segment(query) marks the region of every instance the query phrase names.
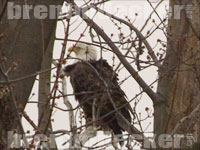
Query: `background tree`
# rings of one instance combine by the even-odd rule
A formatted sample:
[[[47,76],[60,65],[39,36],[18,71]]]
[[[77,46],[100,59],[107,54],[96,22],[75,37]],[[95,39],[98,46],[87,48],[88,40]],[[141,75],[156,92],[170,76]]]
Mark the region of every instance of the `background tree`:
[[[200,111],[200,73],[199,30],[200,6],[198,0],[170,0],[169,5],[169,14],[168,18],[160,16],[157,8],[162,4],[162,0],[155,5],[147,0],[153,11],[149,13],[149,17],[141,28],[136,28],[128,15],[123,18],[105,11],[101,6],[110,1],[89,1],[81,6],[71,0],[67,0],[67,9],[60,20],[65,24],[64,37],[55,39],[63,42],[59,58],[55,60],[56,70],[54,73],[54,78],[50,80],[50,75],[52,58],[53,42],[56,20],[46,18],[41,20],[35,19],[31,11],[30,15],[32,19],[24,20],[25,19],[8,20],[7,13],[8,0],[3,0],[0,4],[0,18],[1,22],[0,35],[0,118],[0,143],[1,149],[5,148],[10,145],[7,139],[7,131],[12,131],[20,133],[24,133],[23,125],[20,120],[22,116],[28,121],[35,130],[35,133],[29,142],[29,146],[35,146],[34,138],[37,133],[61,135],[66,134],[70,135],[71,141],[75,140],[75,143],[71,142],[71,146],[76,146],[76,133],[81,132],[89,137],[81,142],[87,142],[88,138],[96,136],[88,132],[89,130],[82,132],[85,126],[84,123],[80,123],[72,124],[77,121],[73,113],[76,110],[69,100],[66,91],[61,92],[60,87],[60,81],[65,82],[61,74],[61,65],[70,61],[70,57],[65,55],[67,46],[69,42],[87,42],[81,39],[88,33],[93,45],[100,47],[101,51],[111,51],[113,54],[113,67],[119,74],[122,69],[127,70],[129,77],[125,78],[122,83],[126,82],[129,78],[133,78],[143,90],[135,96],[128,100],[136,113],[136,118],[134,121],[134,134],[137,130],[139,135],[146,135],[142,125],[143,121],[135,109],[140,101],[138,97],[145,92],[152,101],[154,110],[154,133],[159,135],[166,133],[169,135],[179,134],[185,136],[181,140],[181,148],[187,148],[193,146],[193,149],[198,149],[200,142],[199,134],[200,130],[199,109]],[[26,105],[37,74],[39,77],[39,97],[37,102],[39,111],[38,125],[23,111]],[[71,125],[69,130],[53,131],[51,127],[53,109],[57,109],[69,112],[69,124]],[[102,26],[95,22],[95,16],[97,13],[109,17],[113,24],[113,28],[117,28],[113,34],[109,35]],[[157,67],[159,77],[151,84],[147,84],[141,76],[141,72],[147,69],[152,66]],[[159,30],[166,36],[167,44],[164,39],[157,38],[157,43],[162,46],[159,50],[151,45],[147,39]],[[82,27],[83,22],[76,26],[72,20],[79,15],[86,24],[84,30],[74,39],[69,38],[73,32],[72,26],[77,30]],[[46,6],[54,5],[61,5],[64,1],[28,1],[29,5],[35,5],[42,4]],[[152,147],[161,148],[173,148],[174,145],[167,145],[161,142],[156,137],[156,145],[152,144]],[[56,103],[60,97],[63,97],[68,110],[64,110],[58,107]],[[94,11],[94,17],[89,19],[87,12]],[[146,106],[147,118],[151,116],[150,108]],[[127,143],[127,149],[135,146],[135,142],[131,141],[133,143]],[[194,144],[188,145],[188,138],[194,138]],[[25,5],[23,1],[14,1],[14,4]],[[149,29],[148,25],[150,21],[154,25],[154,29]],[[158,81],[156,92],[151,86]],[[158,18],[158,22],[151,18],[153,14]],[[179,143],[179,139],[173,139],[175,143]],[[50,90],[50,81],[54,81]],[[144,146],[143,140],[139,143]],[[108,146],[103,144],[100,148]],[[83,121],[84,117],[78,120]],[[117,149],[115,144],[112,146]],[[168,25],[165,23],[168,19]],[[129,123],[123,126],[129,126]],[[146,35],[143,34],[146,30]],[[136,13],[136,19],[138,14]],[[27,142],[25,138],[24,142]]]
[[[166,55],[164,60],[162,66],[159,71],[159,79],[157,93],[161,94],[164,99],[165,99],[166,103],[154,107],[155,113],[155,133],[169,133],[173,134],[178,133],[184,134],[191,133],[195,136],[196,142],[196,146],[200,144],[199,131],[200,124],[198,114],[199,116],[199,86],[200,67],[199,64],[199,24],[200,6],[198,1],[189,1],[170,1],[170,7],[175,9],[172,9],[172,15],[170,19],[169,18],[167,37],[167,46]]]
[[[23,15],[25,10],[22,11],[23,5],[42,5],[46,6],[55,5],[62,5],[63,0],[59,0],[53,1],[49,0],[43,1],[36,1],[32,0],[27,2],[19,0],[11,1],[4,0],[0,2],[0,19],[1,23],[0,32],[1,37],[0,40],[0,72],[1,70],[0,81],[2,82],[0,86],[1,88],[0,92],[1,94],[0,109],[1,111],[0,120],[1,149],[7,145],[7,132],[10,131],[16,130],[16,132],[24,133],[22,125],[20,119],[31,92],[35,78],[41,68],[41,64],[43,57],[52,52],[47,51],[47,48],[50,42],[51,44],[50,38],[55,29],[56,19],[50,19],[48,18],[41,20],[34,17],[33,9],[31,10],[29,15],[30,19],[23,19]],[[19,5],[15,9],[16,12],[21,12],[21,15],[19,19],[8,19],[8,2],[13,2],[14,5]]]

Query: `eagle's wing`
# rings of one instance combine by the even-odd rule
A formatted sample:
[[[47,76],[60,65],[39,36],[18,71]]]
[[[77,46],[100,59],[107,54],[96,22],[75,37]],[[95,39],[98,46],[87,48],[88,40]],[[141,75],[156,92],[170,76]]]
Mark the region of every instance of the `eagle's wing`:
[[[124,92],[123,92],[118,84],[118,80],[117,75],[113,70],[111,66],[104,60],[100,60],[98,61],[80,62],[76,63],[68,73],[70,74],[70,80],[75,93],[75,97],[79,102],[86,116],[87,117],[92,118],[92,112],[93,114],[92,107],[93,109],[95,104],[96,115],[100,117],[97,117],[106,124],[112,129],[115,134],[121,134],[122,129],[117,121],[116,116],[117,115],[112,102],[113,101],[115,106],[118,110],[117,111],[123,115],[131,123],[131,117],[126,104],[128,103],[125,98]]]

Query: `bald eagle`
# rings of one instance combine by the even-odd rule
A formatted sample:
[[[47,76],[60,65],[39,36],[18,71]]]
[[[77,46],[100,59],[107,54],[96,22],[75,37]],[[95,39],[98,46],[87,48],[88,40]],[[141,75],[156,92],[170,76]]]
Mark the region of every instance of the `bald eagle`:
[[[94,46],[89,45],[81,43],[77,43],[77,44],[69,48],[69,53],[74,52],[76,56],[77,60],[72,64],[65,67],[64,70],[65,74],[70,77],[70,81],[74,91],[75,98],[79,103],[84,113],[86,120],[87,125],[96,123],[95,124],[102,127],[102,129],[110,129],[116,135],[122,134],[123,128],[123,122],[117,120],[117,116],[119,113],[131,123],[131,116],[128,110],[127,101],[124,93],[120,87],[118,83],[118,77],[117,73],[113,71],[112,67],[108,64],[106,60],[102,59],[97,60],[97,51]]]

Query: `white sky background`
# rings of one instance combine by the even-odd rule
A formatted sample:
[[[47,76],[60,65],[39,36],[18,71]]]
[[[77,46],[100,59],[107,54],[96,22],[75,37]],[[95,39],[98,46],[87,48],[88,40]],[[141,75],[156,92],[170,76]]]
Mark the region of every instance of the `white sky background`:
[[[130,1],[126,0],[114,0],[110,2],[108,2],[104,5],[104,9],[108,12],[113,13],[117,16],[121,18],[128,16],[131,20],[135,20],[132,24],[140,30],[144,24],[149,15],[152,11],[152,9],[148,3],[144,0],[134,0]],[[64,129],[69,130],[68,113],[55,109],[53,113],[52,118],[54,120],[53,125],[54,130]],[[126,94],[129,100],[142,91],[138,85],[133,78],[130,78],[124,82],[121,87]],[[118,34],[116,28],[110,20],[109,18],[102,15],[97,15],[94,20],[99,26],[103,28],[106,33],[110,36],[111,33]],[[152,102],[146,94],[142,94],[143,97],[139,96],[140,100],[136,108],[137,114],[141,113],[141,119],[147,117],[147,113],[144,108],[149,107],[151,112],[153,112]],[[149,67],[139,73],[146,83],[150,84],[157,79],[157,67]],[[27,104],[26,108],[25,110],[32,120],[37,124],[37,119],[38,115],[36,109],[37,111],[37,104]],[[166,39],[162,31],[158,30],[147,39],[152,48],[156,45],[158,38],[165,41]],[[83,22],[75,31],[70,34],[69,39],[79,40],[78,39],[87,25]],[[153,118],[150,118],[140,123],[142,123],[143,130],[146,132],[153,132]],[[168,0],[165,0],[160,6],[157,10],[158,14],[162,19],[166,17],[166,8],[168,5]],[[55,41],[54,50],[54,59],[59,58],[61,53],[62,45],[62,41]],[[56,38],[64,38],[64,27],[61,21],[57,23],[57,27]],[[61,145],[68,140],[69,136],[65,135],[57,139],[58,145],[60,148],[66,148],[66,145],[63,147]],[[108,60],[109,64],[112,65],[113,63],[112,59],[113,55],[111,52],[103,52],[103,58]],[[30,101],[37,101],[38,80],[36,82],[31,93],[35,93],[35,95],[31,97]],[[73,17],[70,22],[74,22],[74,20],[78,20],[70,27],[70,31],[76,28],[76,26],[81,22],[81,18]],[[142,31],[143,35],[146,35],[147,31],[151,29],[157,27],[150,20],[149,23],[143,32]],[[120,81],[124,79],[129,76],[128,72],[124,69],[122,69],[119,74]],[[97,142],[97,140],[104,138],[103,132],[99,132],[98,136],[93,141],[91,140],[88,145]],[[87,31],[85,35],[80,41],[92,42]],[[23,119],[23,122],[25,126],[25,131],[29,130],[33,133],[32,127]],[[57,106],[66,109],[62,99],[56,100]],[[156,24],[161,23],[155,13],[151,19],[155,19]],[[129,34],[128,28],[124,26],[121,26],[124,34]],[[73,97],[69,97],[70,102],[75,106],[77,105]],[[68,93],[73,93],[72,89],[68,81]],[[161,46],[159,43],[153,50],[158,51]],[[69,47],[74,43],[68,42],[66,47]],[[119,61],[115,56],[115,64],[117,65]],[[86,14],[94,15],[94,11],[91,11]],[[83,3],[83,1],[75,1],[79,5]],[[154,84],[154,91],[156,91],[156,84]],[[117,40],[116,35],[113,39],[115,41]],[[133,63],[133,67],[136,68],[135,63]],[[155,7],[157,3],[153,3],[154,7]],[[63,8],[63,12],[64,12],[66,8]],[[135,17],[135,13],[139,14]],[[145,55],[140,58],[147,57]],[[67,64],[73,63],[69,61]],[[133,107],[135,103],[131,103]],[[117,21],[116,24],[120,25]]]

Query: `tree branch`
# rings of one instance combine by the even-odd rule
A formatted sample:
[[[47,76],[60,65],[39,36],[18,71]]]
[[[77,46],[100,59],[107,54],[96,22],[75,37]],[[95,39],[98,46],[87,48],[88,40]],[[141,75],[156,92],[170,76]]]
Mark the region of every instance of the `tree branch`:
[[[135,31],[136,35],[139,37],[140,41],[142,41],[146,47],[148,51],[149,54],[155,63],[156,66],[158,67],[162,66],[161,65],[160,61],[159,61],[154,53],[154,52],[150,45],[146,39],[138,29],[128,22],[122,19],[107,12],[101,9],[96,7],[97,6],[92,5],[91,7],[92,7],[103,14],[112,18],[128,26],[131,30]]]
[[[69,1],[74,5],[74,9],[79,16],[90,26],[105,40],[103,41],[107,41],[109,46],[110,46],[113,51],[114,52],[125,67],[132,76],[142,88],[152,100],[155,103],[159,101],[158,96],[145,82],[139,75],[135,69],[130,65],[128,61],[124,58],[122,54],[112,41],[102,29],[92,20],[84,13],[81,13],[80,15],[81,10],[73,1]]]

